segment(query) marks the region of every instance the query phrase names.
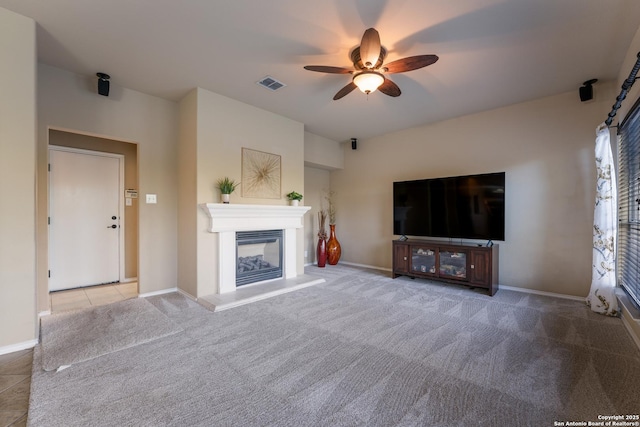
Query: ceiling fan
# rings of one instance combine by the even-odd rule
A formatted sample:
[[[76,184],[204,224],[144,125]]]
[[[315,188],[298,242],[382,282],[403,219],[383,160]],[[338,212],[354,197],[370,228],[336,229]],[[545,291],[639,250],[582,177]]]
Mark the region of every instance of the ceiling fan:
[[[400,88],[384,74],[400,73],[414,70],[425,67],[434,63],[439,59],[437,55],[421,55],[408,57],[393,61],[382,66],[387,53],[385,48],[381,46],[379,32],[373,28],[369,28],[364,32],[360,46],[355,48],[350,54],[355,70],[351,70],[343,67],[312,65],[305,66],[305,70],[334,74],[353,74],[352,81],[337,92],[332,100],[337,100],[347,95],[357,87],[364,93],[369,94],[377,89],[389,96],[396,97],[401,94]]]

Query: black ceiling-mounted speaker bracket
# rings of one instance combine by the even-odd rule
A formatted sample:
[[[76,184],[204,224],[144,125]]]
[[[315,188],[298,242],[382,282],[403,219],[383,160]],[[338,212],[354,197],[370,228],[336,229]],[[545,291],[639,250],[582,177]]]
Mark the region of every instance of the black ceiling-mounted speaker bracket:
[[[99,72],[96,74],[98,78],[98,93],[101,95],[105,96],[109,96],[110,83],[109,81],[110,77],[108,74]]]
[[[581,102],[585,102],[590,100],[593,99],[593,87],[592,85],[596,83],[599,79],[591,79],[584,82],[582,87],[579,88],[579,93]]]

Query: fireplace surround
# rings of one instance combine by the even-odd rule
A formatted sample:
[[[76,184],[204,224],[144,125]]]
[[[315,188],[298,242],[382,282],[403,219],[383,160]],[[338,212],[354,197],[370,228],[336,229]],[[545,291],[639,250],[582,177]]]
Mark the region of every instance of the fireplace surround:
[[[212,260],[212,266],[216,272],[218,280],[217,294],[223,294],[236,291],[237,260],[236,245],[236,232],[270,230],[282,230],[282,273],[283,279],[291,279],[302,273],[297,267],[297,229],[303,228],[303,215],[312,208],[305,206],[259,205],[208,203],[199,205],[207,214],[210,220],[208,232],[217,234],[218,240],[217,259]]]

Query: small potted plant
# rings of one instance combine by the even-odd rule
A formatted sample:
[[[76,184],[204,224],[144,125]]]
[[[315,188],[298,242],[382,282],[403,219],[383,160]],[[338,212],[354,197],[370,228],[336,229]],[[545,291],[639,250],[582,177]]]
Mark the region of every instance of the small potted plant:
[[[303,199],[303,195],[294,191],[292,191],[286,195],[287,199],[290,201],[292,206],[298,206],[299,202]]]
[[[240,183],[236,183],[235,180],[226,177],[218,180],[217,183],[217,187],[220,191],[222,196],[222,203],[229,203],[230,195],[236,188]]]

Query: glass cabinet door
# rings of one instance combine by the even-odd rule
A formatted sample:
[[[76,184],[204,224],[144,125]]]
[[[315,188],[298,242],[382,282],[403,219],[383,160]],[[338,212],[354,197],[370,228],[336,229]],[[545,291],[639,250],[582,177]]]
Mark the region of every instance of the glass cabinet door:
[[[434,250],[426,248],[412,247],[412,256],[411,267],[412,271],[430,274],[436,274],[436,253]]]
[[[442,277],[446,277],[462,279],[467,279],[467,252],[454,252],[441,250],[439,253],[439,275]]]

